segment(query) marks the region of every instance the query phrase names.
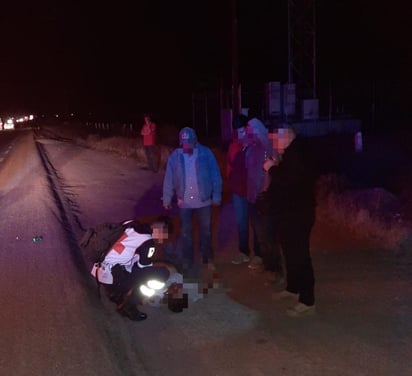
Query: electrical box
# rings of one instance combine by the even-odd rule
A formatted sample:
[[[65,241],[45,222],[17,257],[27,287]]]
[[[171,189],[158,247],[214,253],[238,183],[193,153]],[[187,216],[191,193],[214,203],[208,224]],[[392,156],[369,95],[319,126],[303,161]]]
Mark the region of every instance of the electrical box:
[[[302,100],[302,119],[305,120],[315,120],[319,118],[319,100],[317,99],[306,99]]]
[[[284,115],[289,116],[294,116],[296,112],[296,85],[292,83],[288,83],[283,85],[283,111]]]
[[[279,116],[281,112],[281,82],[269,82],[265,84],[266,112],[268,116]]]

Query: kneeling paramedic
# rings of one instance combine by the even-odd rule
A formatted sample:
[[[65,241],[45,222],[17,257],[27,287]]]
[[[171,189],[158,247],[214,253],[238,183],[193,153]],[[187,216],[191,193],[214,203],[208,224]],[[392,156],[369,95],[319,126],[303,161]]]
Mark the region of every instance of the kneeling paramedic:
[[[143,296],[152,293],[154,289],[162,288],[169,275],[168,269],[164,267],[153,267],[153,257],[155,251],[157,242],[162,243],[168,236],[169,229],[166,221],[157,221],[150,225],[141,223],[136,220],[123,222],[127,225],[122,235],[114,244],[106,255],[103,261],[99,264],[94,265],[91,273],[99,283],[103,284],[110,300],[117,304],[117,310],[121,315],[125,316],[134,321],[140,321],[146,319],[148,315],[138,310],[137,305],[142,303]]]

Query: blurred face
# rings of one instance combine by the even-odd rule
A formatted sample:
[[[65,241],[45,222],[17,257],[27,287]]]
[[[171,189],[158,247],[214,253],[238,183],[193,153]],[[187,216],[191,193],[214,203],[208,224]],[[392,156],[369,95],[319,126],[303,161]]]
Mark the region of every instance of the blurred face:
[[[252,128],[249,124],[243,129],[245,129],[244,134],[244,138],[243,136],[242,140],[245,145],[250,145],[257,141],[257,137],[254,131],[253,126]]]
[[[274,133],[273,138],[273,144],[274,148],[278,153],[283,154],[286,148],[288,147],[295,137],[295,135],[293,131],[289,129],[279,129]]]
[[[192,154],[193,152],[194,147],[194,143],[188,143],[184,142],[186,143],[182,143],[183,152],[188,154]]]
[[[166,240],[168,239],[169,235],[167,227],[163,222],[157,222],[159,223],[154,223],[152,226],[152,238],[160,243],[162,243]]]

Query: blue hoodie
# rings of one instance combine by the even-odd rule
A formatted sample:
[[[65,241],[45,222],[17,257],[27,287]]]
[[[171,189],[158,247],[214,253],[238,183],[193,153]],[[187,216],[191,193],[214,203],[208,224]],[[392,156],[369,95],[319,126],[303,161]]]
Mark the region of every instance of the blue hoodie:
[[[253,119],[249,120],[247,125],[253,133],[253,138],[251,139],[246,136],[245,141],[245,145],[247,146],[245,159],[246,157],[247,181],[247,200],[251,203],[255,203],[258,196],[263,191],[263,177],[264,179],[263,163],[266,157],[272,156],[273,149],[268,136],[268,130],[261,121],[254,117]]]

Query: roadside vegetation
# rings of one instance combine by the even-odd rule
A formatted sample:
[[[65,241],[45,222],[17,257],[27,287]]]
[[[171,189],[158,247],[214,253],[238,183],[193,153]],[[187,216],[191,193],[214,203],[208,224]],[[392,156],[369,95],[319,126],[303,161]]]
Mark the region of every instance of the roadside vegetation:
[[[407,219],[402,207],[402,203],[400,199],[386,190],[377,187],[362,189],[348,189],[345,179],[335,174],[329,174],[320,176],[317,185],[317,217],[330,224],[337,226],[347,231],[348,235],[368,240],[377,247],[384,249],[398,250],[410,247],[412,232],[411,224]]]

